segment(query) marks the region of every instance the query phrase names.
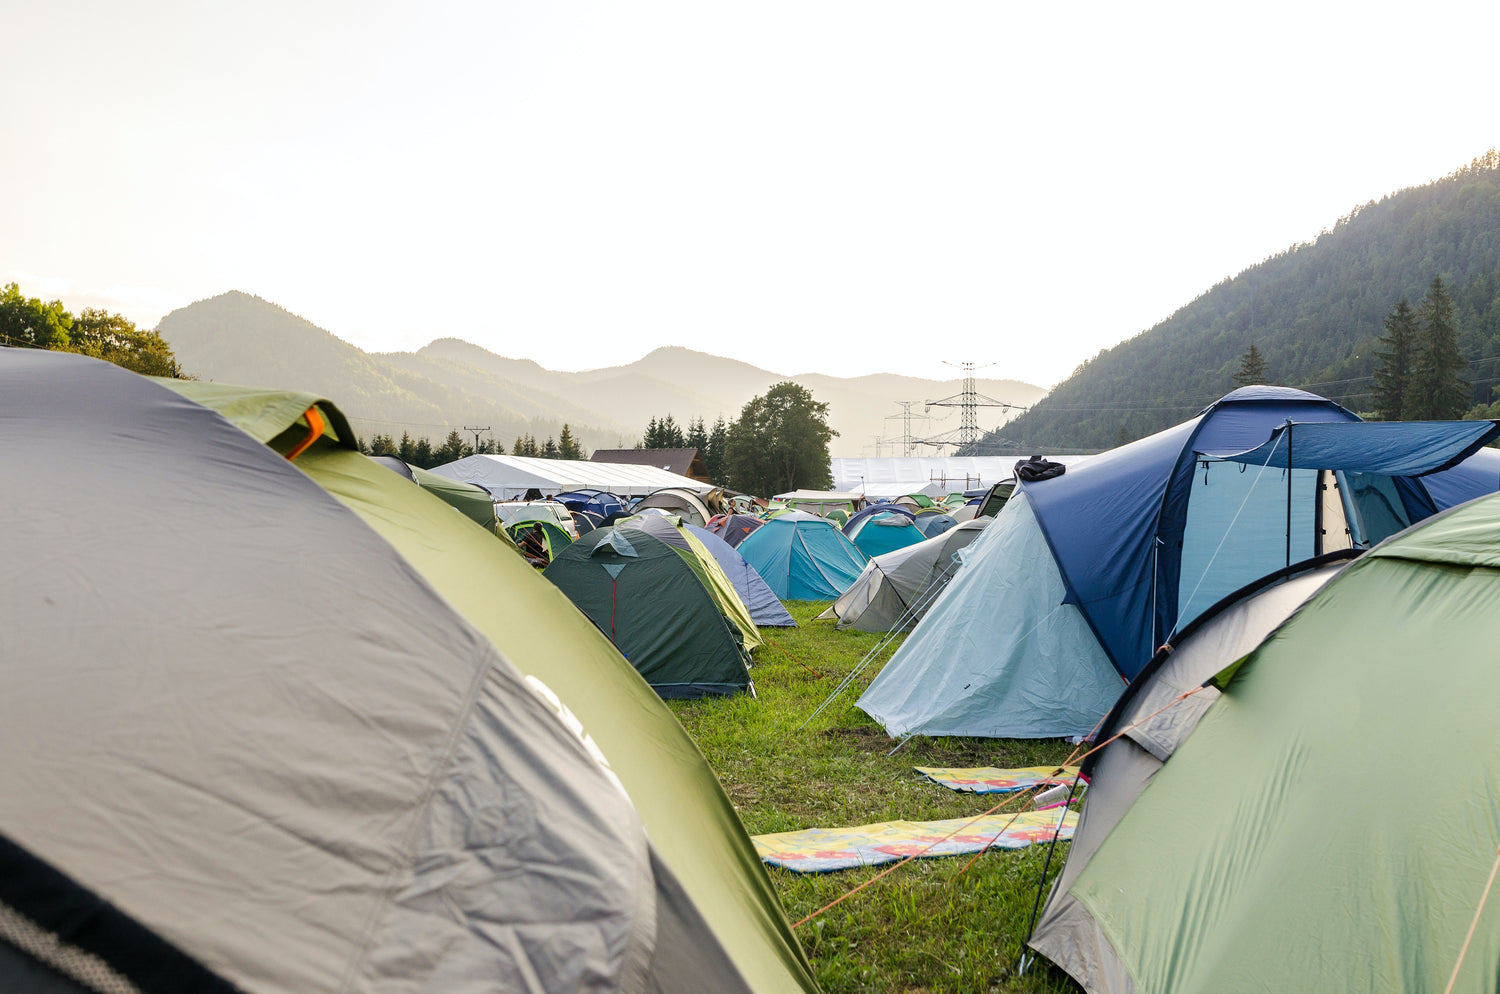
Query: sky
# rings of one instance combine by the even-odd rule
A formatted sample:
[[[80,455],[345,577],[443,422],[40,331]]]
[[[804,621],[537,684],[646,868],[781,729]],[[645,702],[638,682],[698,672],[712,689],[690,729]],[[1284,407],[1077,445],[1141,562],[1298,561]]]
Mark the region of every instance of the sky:
[[[660,345],[682,345],[785,373],[957,375],[944,361],[980,365],[979,375],[1051,386],[1098,352],[1147,329],[1216,283],[1333,225],[1356,206],[1441,177],[1500,143],[1493,67],[1500,3],[1074,4],[821,2],[280,2],[225,4],[147,0],[0,0],[0,18],[12,40],[0,65],[0,281],[74,309],[103,306],[150,328],[169,310],[234,289],[261,296],[368,351],[410,350],[447,335],[560,370],[629,363]]]

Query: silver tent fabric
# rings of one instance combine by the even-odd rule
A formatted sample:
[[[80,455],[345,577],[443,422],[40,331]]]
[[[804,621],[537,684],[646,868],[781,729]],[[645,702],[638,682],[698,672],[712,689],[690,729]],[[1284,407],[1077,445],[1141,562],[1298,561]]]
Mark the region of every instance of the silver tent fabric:
[[[287,461],[208,410],[127,371],[77,356],[0,348],[0,433],[7,459],[0,523],[7,553],[0,569],[0,700],[5,701],[0,730],[0,830],[248,992],[691,990],[695,983],[652,977],[659,893],[672,886],[655,878],[640,821],[613,779],[492,646],[446,604],[390,546]]]
[[[853,585],[818,617],[825,619],[837,618],[837,628],[880,633],[891,631],[898,623],[906,631],[920,621],[943,588],[958,570],[957,553],[975,540],[992,519],[983,517],[965,522],[925,541],[872,558]]]
[[[1348,564],[1341,562],[1294,573],[1238,599],[1233,594],[1200,620],[1158,665],[1145,670],[1100,731],[1101,740],[1123,729],[1131,729],[1099,752],[1090,771],[1092,778],[1066,860],[1040,916],[1029,945],[1072,975],[1091,994],[1134,994],[1136,988],[1109,941],[1087,909],[1068,890],[1111,831],[1220,694],[1209,686],[1174,704],[1174,699],[1200,686],[1232,662],[1250,652]]]

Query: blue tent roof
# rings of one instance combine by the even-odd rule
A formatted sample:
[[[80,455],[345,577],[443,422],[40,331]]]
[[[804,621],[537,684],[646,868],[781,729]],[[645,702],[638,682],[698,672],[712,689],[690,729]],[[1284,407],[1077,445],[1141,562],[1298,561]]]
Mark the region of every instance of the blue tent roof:
[[[1257,447],[1243,452],[1213,454],[1218,458],[1253,465],[1315,469],[1335,469],[1397,477],[1419,476],[1453,467],[1500,434],[1500,422],[1473,420],[1421,422],[1287,423],[1273,429],[1271,437]]]
[[[1474,498],[1496,492],[1500,487],[1500,450],[1484,447],[1451,469],[1440,471],[1424,478],[1423,482],[1438,509],[1443,510]]]
[[[758,626],[781,627],[796,627],[797,623],[764,580],[736,549],[719,536],[703,528],[685,523],[685,528],[696,536],[713,555],[743,601],[753,622]]]

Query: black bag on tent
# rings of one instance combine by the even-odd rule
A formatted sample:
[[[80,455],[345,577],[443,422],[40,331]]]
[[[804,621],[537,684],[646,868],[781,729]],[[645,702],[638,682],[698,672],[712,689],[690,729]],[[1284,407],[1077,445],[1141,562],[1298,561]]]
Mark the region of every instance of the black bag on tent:
[[[1014,474],[1018,480],[1026,482],[1035,482],[1054,478],[1063,475],[1066,469],[1064,464],[1053,462],[1038,456],[1033,456],[1027,459],[1018,461],[1014,467]]]

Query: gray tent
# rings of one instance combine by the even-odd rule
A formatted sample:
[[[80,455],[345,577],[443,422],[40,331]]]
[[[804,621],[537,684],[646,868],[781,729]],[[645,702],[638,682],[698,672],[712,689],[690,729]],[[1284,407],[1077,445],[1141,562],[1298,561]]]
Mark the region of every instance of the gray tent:
[[[958,568],[957,553],[975,540],[991,518],[981,517],[960,524],[931,539],[878,556],[869,561],[856,581],[819,618],[837,618],[837,628],[883,633],[899,626],[908,630],[918,622]]]
[[[1097,737],[1101,742],[1125,729],[1130,729],[1091,758],[1082,771],[1092,779],[1064,867],[1028,943],[1075,977],[1090,992],[1126,992],[1134,989],[1112,946],[1087,909],[1068,890],[1118,822],[1219,696],[1213,687],[1194,690],[1251,650],[1348,565],[1356,550],[1344,550],[1279,571],[1224,598],[1189,625],[1142,670],[1101,725]],[[1172,704],[1180,695],[1195,690],[1190,698]]]
[[[612,775],[555,709],[380,536],[292,464],[209,410],[137,375],[81,356],[0,348],[0,441],[8,457],[0,519],[10,569],[0,570],[0,696],[6,703],[0,772],[0,989],[213,990],[210,975],[253,992],[488,989],[536,991],[745,990],[745,985],[673,876],[654,855],[632,806]]]

